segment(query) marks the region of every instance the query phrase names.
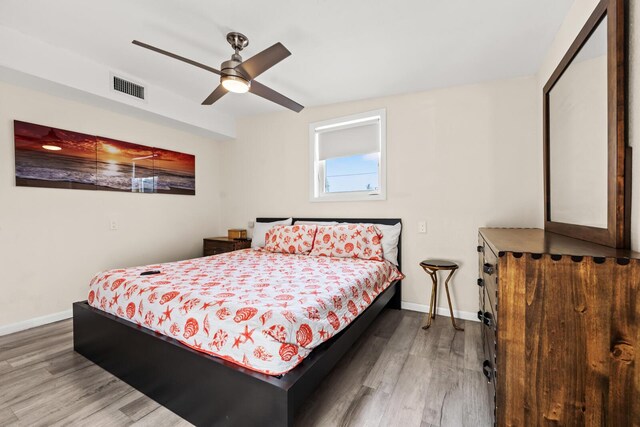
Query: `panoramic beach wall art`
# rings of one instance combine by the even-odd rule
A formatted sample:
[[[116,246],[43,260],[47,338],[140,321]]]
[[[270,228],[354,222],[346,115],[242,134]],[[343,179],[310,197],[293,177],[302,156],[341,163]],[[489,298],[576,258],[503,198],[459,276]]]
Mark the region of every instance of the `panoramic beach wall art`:
[[[195,195],[195,155],[140,145],[99,136],[94,136],[41,125],[14,120],[16,186],[96,190],[128,192]]]

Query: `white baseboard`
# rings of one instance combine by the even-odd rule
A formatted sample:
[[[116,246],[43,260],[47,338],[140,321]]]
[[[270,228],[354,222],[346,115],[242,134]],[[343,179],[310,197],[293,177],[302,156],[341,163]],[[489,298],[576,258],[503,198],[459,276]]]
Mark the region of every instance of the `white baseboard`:
[[[403,301],[401,304],[402,309],[420,312],[429,313],[429,307],[428,305],[412,303]],[[468,312],[464,311],[454,310],[453,313],[455,318],[465,320],[475,321],[479,321],[476,312]],[[449,317],[450,316],[448,307],[436,307],[436,314]]]
[[[44,325],[62,320],[68,319],[72,317],[72,309],[64,311],[30,319],[11,324],[0,326],[0,336],[6,335]]]

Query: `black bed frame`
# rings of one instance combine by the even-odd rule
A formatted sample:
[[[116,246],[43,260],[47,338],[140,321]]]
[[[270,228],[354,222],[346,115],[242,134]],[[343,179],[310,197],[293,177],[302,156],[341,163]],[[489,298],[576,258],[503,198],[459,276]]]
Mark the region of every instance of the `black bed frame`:
[[[342,331],[312,351],[306,359],[290,372],[278,377],[258,373],[224,360],[195,351],[173,339],[91,307],[85,301],[73,303],[74,350],[191,423],[200,426],[292,426],[295,414],[305,400],[385,307],[401,309],[401,282],[395,281],[375,299],[373,303]],[[333,221],[357,223],[397,224],[401,219],[366,219],[294,218],[294,220],[315,221]],[[258,218],[256,222],[271,222],[283,218]],[[401,258],[401,241],[398,245],[398,262]]]

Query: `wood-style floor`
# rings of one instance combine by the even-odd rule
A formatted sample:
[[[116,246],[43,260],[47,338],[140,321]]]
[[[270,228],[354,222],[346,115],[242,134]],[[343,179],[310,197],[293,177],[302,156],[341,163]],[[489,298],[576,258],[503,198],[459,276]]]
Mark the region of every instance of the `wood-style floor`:
[[[426,315],[409,311],[385,310],[364,335],[339,363],[300,412],[295,423],[299,426],[457,426],[489,426],[489,414],[486,385],[481,370],[482,345],[480,323],[462,322],[466,332],[455,332],[448,318],[438,317],[427,332],[419,328]],[[35,426],[79,425],[86,426],[178,426],[190,424],[74,352],[72,346],[72,323],[68,320],[0,338],[0,425]]]

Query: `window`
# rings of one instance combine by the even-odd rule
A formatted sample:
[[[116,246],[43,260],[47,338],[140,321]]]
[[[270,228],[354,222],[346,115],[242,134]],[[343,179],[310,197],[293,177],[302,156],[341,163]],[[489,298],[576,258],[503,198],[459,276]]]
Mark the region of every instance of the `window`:
[[[310,124],[310,157],[311,165],[310,192],[312,201],[335,201],[384,200],[386,196],[385,156],[386,152],[386,113],[384,109]]]

